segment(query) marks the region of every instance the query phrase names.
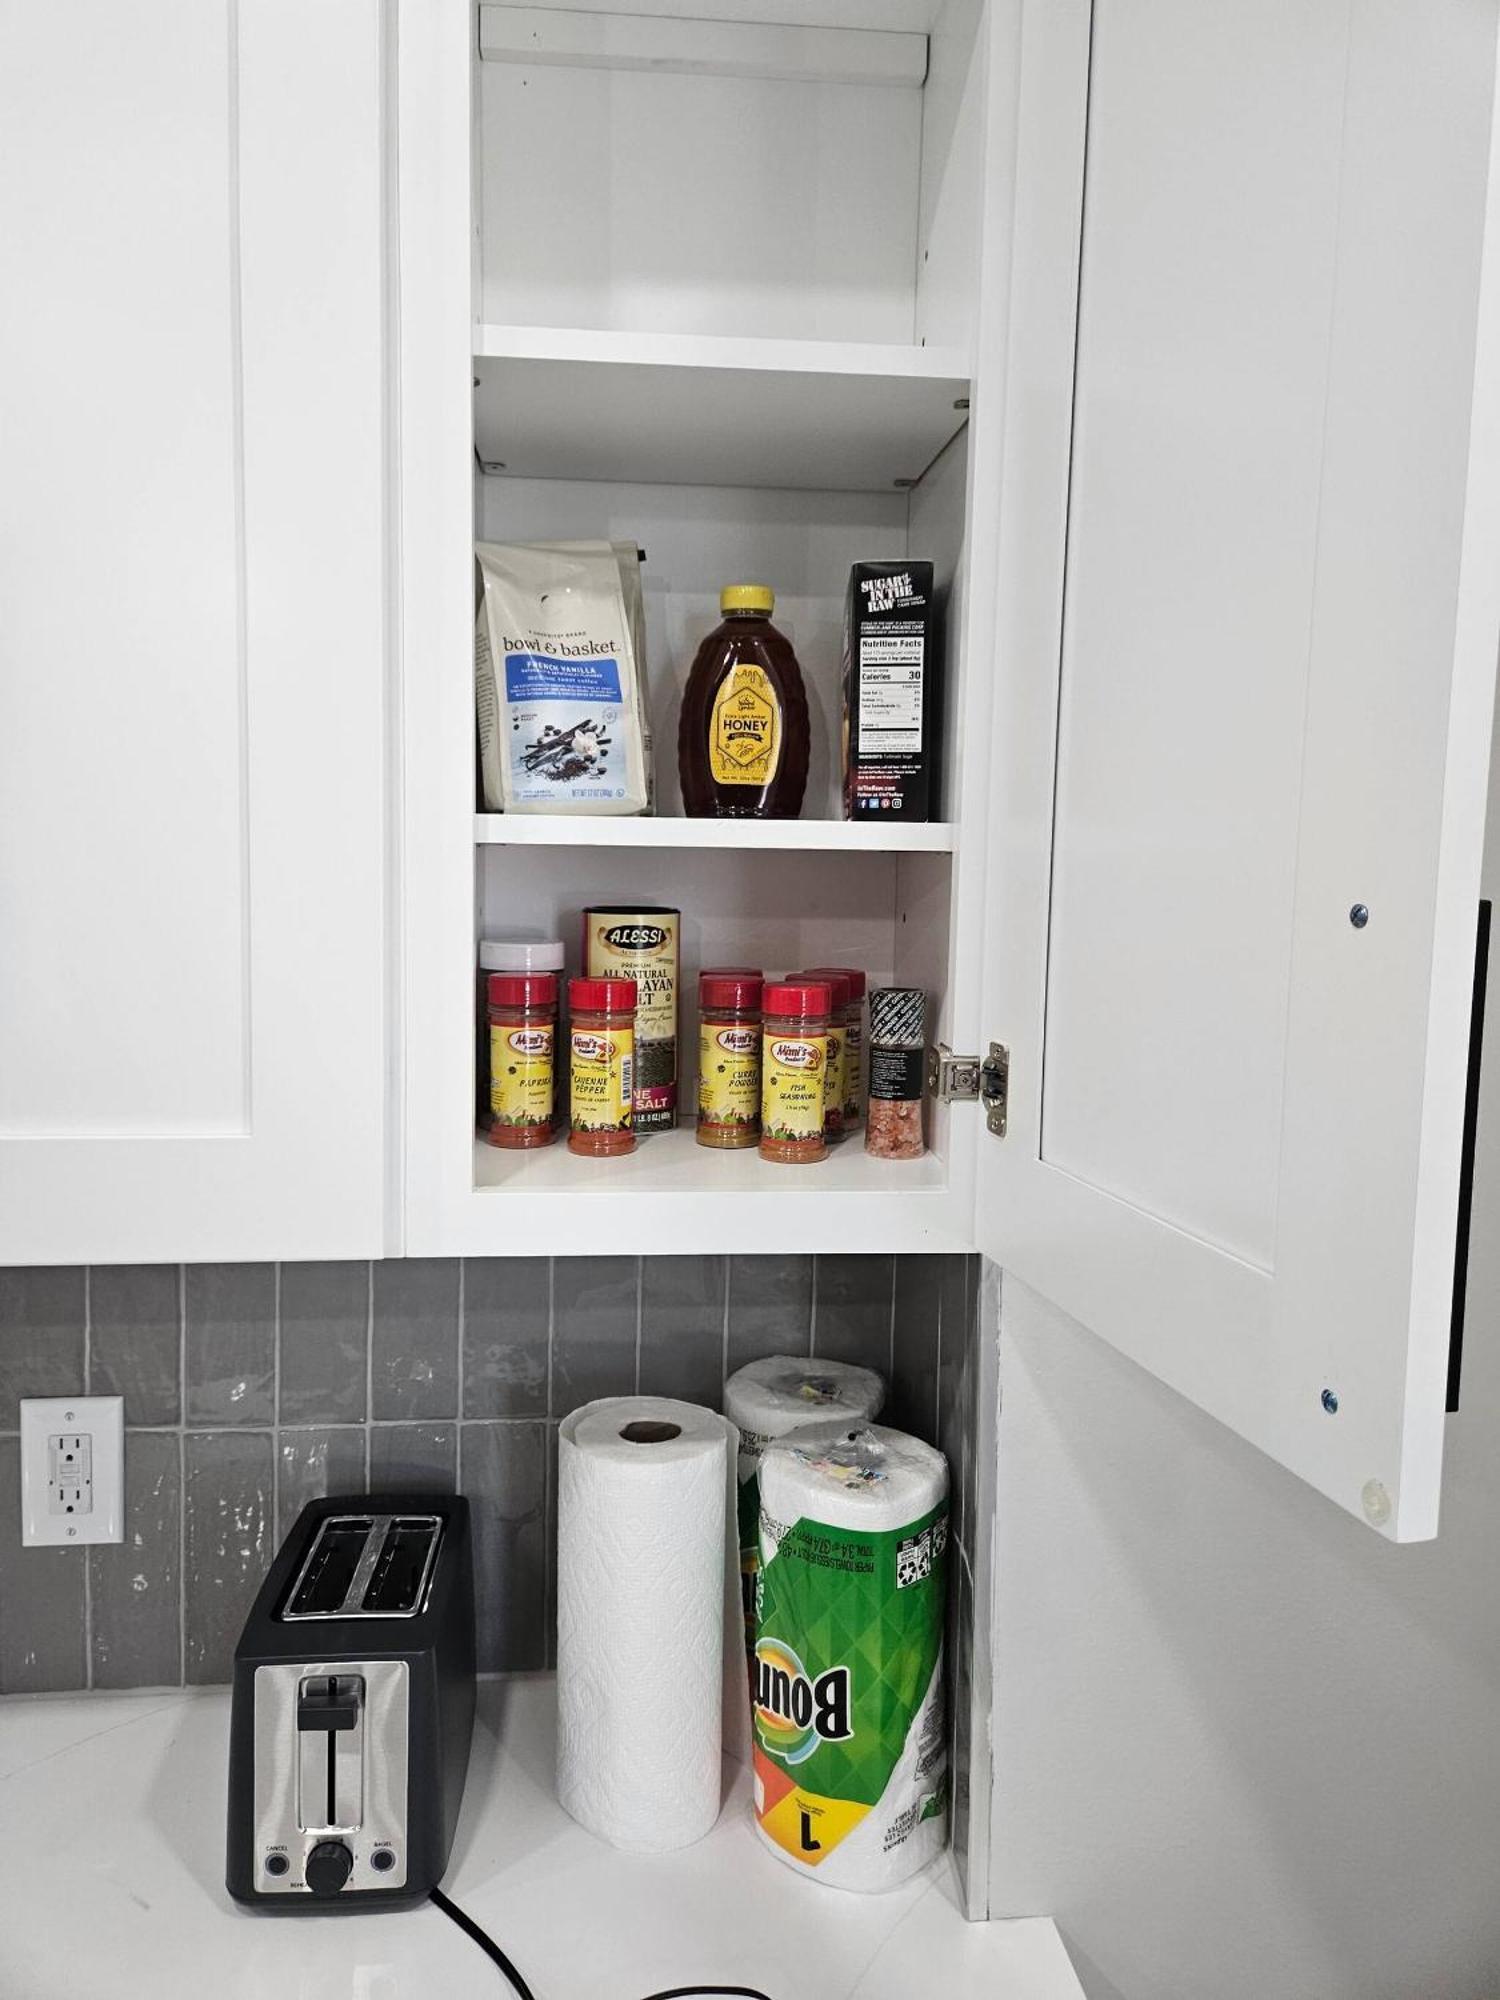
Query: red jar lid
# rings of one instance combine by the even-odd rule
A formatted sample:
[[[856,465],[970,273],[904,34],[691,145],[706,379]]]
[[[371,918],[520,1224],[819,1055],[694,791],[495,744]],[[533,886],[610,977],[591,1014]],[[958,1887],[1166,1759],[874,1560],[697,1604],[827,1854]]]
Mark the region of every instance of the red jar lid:
[[[851,1001],[864,999],[867,988],[867,977],[864,971],[858,968],[821,966],[808,969],[809,975],[821,978],[830,978],[837,973],[849,982],[849,997]]]
[[[636,980],[614,977],[577,977],[569,981],[569,1003],[572,1011],[592,1011],[612,1013],[634,1012],[638,1002],[638,989]]]
[[[826,982],[806,980],[799,975],[792,975],[785,980],[767,986],[764,990],[764,1006],[766,1014],[778,1016],[826,1017],[831,1010],[831,990]]]
[[[764,983],[762,974],[757,970],[732,968],[707,971],[700,974],[699,989],[700,1006],[708,1009],[757,1010],[761,1007]]]
[[[808,969],[798,977],[815,979],[828,985],[830,992],[830,1006],[832,1011],[842,1014],[851,1002],[851,983],[848,973],[842,969],[819,967]]]
[[[487,981],[488,1003],[492,1006],[522,1007],[555,1005],[558,997],[558,981],[553,973],[491,974]]]

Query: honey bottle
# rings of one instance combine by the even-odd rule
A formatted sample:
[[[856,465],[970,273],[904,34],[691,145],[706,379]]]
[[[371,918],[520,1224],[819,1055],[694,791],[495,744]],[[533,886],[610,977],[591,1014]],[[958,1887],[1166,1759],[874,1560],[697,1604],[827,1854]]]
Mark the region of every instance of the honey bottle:
[[[702,642],[690,671],[680,712],[678,762],[685,814],[696,817],[797,818],[802,807],[809,761],[809,713],[802,671],[790,643],[769,620],[775,603],[773,590],[763,585],[736,584],[721,591],[722,623]]]

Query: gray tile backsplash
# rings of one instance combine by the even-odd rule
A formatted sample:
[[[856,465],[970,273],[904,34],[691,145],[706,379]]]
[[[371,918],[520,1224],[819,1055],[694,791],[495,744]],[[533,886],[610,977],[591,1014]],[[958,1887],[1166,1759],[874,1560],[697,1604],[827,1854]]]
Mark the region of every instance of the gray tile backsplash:
[[[964,1343],[972,1336],[973,1259],[774,1256],[486,1260],[29,1270],[0,1270],[0,1692],[223,1681],[245,1613],[279,1541],[309,1498],[370,1487],[460,1486],[474,1506],[482,1669],[540,1668],[553,1660],[557,1420],[588,1398],[639,1390],[719,1404],[725,1374],[764,1353],[817,1351],[893,1371],[888,1420],[932,1438],[941,1429],[956,1451],[955,1494],[966,1449]],[[86,1551],[22,1550],[19,1540],[17,1398],[78,1389],[127,1397],[125,1542]]]

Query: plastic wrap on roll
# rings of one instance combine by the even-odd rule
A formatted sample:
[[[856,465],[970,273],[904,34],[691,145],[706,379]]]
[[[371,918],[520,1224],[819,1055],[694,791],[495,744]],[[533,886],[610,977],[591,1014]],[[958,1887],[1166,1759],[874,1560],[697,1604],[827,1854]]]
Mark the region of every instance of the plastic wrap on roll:
[[[720,1809],[726,1558],[733,1427],[723,1417],[693,1404],[635,1396],[592,1403],[565,1419],[559,1432],[558,1561],[558,1790],[561,1803],[581,1824],[616,1847],[640,1853],[668,1852],[699,1839],[713,1827]]]
[[[864,1892],[894,1887],[939,1855],[946,1841],[949,1784],[942,1677],[948,1529],[948,1471],[944,1456],[918,1440],[879,1426],[824,1423],[795,1431],[769,1446],[760,1465],[760,1560],[753,1681],[755,1803],[758,1831],[782,1861],[832,1886]]]

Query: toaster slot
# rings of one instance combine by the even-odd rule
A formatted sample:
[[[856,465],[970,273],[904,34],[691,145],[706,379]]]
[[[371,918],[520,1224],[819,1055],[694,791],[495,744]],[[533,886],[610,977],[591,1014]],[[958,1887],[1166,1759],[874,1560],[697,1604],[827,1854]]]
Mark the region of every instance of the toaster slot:
[[[291,1618],[335,1617],[347,1600],[374,1524],[371,1517],[333,1517],[323,1522],[293,1590],[284,1615]]]
[[[367,1584],[360,1608],[365,1615],[411,1615],[420,1609],[437,1550],[441,1523],[432,1517],[397,1518],[388,1522],[381,1550]]]
[[[296,1717],[298,1736],[298,1824],[305,1831],[352,1831],[362,1825],[363,1787],[365,1683],[361,1675],[329,1675],[305,1676],[298,1685]]]

